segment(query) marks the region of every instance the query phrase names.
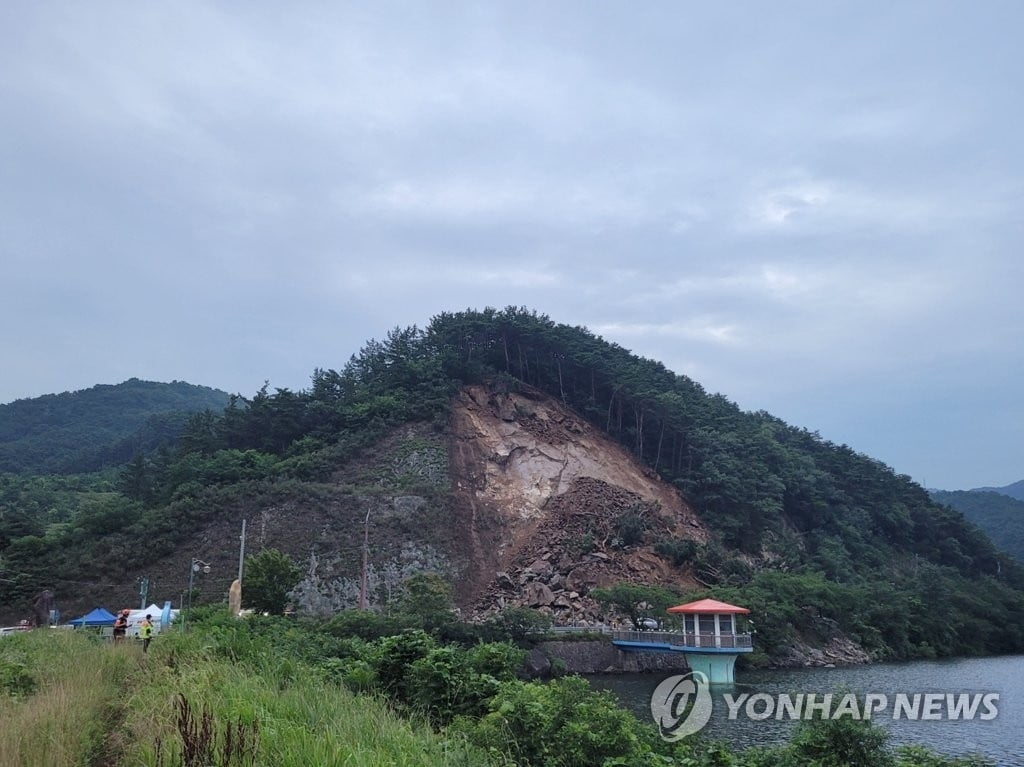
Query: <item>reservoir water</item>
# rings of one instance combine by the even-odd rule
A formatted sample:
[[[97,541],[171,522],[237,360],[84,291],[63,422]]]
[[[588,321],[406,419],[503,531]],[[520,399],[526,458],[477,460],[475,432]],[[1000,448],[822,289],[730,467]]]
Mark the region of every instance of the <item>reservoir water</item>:
[[[761,671],[738,670],[736,685],[713,688],[713,716],[702,732],[712,738],[724,740],[738,747],[784,743],[794,723],[773,718],[756,722],[746,717],[742,707],[737,718],[730,720],[724,694],[730,694],[735,702],[738,695],[764,693],[770,696],[817,693],[819,698],[829,692],[837,699],[844,690],[860,694],[887,695],[889,707],[871,718],[889,730],[893,744],[920,744],[948,754],[979,753],[1001,765],[1024,767],[1024,656],[995,657],[879,664],[831,669],[816,668]],[[895,696],[929,693],[962,694],[999,693],[996,717],[990,720],[912,720],[903,715],[893,718]],[[653,690],[668,674],[628,674],[588,676],[593,688],[608,690],[644,721],[652,721],[649,705]]]

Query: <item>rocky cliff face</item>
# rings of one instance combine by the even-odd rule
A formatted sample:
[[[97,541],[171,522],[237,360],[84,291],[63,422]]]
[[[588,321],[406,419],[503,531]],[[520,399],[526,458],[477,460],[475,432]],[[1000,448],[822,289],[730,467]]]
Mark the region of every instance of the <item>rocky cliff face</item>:
[[[479,385],[464,389],[453,404],[449,449],[453,504],[466,531],[468,566],[459,584],[459,600],[479,614],[515,604],[534,607],[564,623],[598,618],[595,604],[585,596],[593,587],[623,581],[693,586],[688,575],[674,568],[652,551],[656,541],[670,538],[706,541],[707,531],[679,494],[621,447],[560,403],[538,392],[503,393]],[[639,540],[624,540],[622,529],[626,516],[642,533]]]

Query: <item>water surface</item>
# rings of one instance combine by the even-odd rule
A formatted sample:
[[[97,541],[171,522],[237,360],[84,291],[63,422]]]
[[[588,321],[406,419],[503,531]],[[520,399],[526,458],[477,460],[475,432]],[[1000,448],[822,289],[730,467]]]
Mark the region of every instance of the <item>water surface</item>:
[[[752,721],[742,714],[735,720],[729,721],[723,695],[801,693],[823,694],[844,689],[860,694],[887,694],[892,701],[898,693],[999,693],[998,714],[994,720],[936,721],[892,720],[892,703],[887,711],[872,720],[887,728],[894,743],[917,743],[948,754],[980,753],[1000,765],[1024,766],[1024,656],[1002,656],[994,658],[961,659],[879,664],[831,669],[794,669],[763,671],[737,671],[737,685],[714,687],[714,714],[704,732],[714,738],[725,740],[738,747],[784,743],[793,724],[787,721]],[[590,675],[591,686],[612,691],[624,705],[646,721],[652,721],[649,706],[652,691],[667,674]]]

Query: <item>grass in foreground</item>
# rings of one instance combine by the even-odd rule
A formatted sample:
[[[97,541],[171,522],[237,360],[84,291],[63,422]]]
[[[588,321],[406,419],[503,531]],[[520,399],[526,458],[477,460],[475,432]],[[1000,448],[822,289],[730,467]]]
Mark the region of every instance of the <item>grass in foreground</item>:
[[[82,765],[180,767],[216,764],[222,767],[336,765],[352,767],[482,765],[489,761],[457,739],[446,739],[429,728],[394,715],[381,699],[353,694],[313,669],[272,657],[258,668],[214,657],[196,636],[167,635],[156,640],[148,657],[132,644],[114,648],[73,632],[37,631],[3,641],[0,657],[0,767],[69,767]],[[186,702],[189,720],[182,722],[182,700]],[[182,738],[182,724],[190,733]]]
[[[41,767],[53,765],[86,765],[103,762],[116,764],[123,744],[120,725],[124,710],[122,691],[132,685],[140,663],[134,647],[108,647],[85,636],[63,631],[34,631],[3,639],[0,651],[0,729],[0,767]]]
[[[281,659],[269,659],[257,669],[213,658],[203,651],[195,637],[168,636],[153,658],[154,664],[143,685],[137,687],[130,705],[130,724],[135,737],[131,763],[156,767],[183,764],[178,722],[179,695],[185,698],[195,717],[207,711],[221,745],[227,728],[258,737],[258,757],[254,762],[241,754],[235,757],[237,764],[310,765],[336,765],[376,767],[380,765],[479,765],[486,762],[459,740],[448,740],[428,728],[395,716],[381,699],[354,694],[312,669]]]

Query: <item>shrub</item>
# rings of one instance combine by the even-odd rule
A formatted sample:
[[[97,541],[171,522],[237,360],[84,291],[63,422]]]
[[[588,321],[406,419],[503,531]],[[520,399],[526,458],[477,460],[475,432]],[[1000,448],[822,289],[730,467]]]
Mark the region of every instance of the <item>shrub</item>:
[[[502,610],[489,618],[484,625],[494,637],[518,643],[524,642],[530,634],[541,633],[550,627],[552,619],[528,607],[510,607]]]
[[[451,646],[435,648],[410,666],[408,678],[408,702],[426,714],[435,725],[447,724],[457,715],[480,716],[486,709],[486,703],[497,691],[501,682],[512,680],[522,659],[522,653],[507,645],[482,645],[470,651]]]
[[[697,551],[697,545],[693,540],[685,539],[675,539],[660,542],[655,545],[655,552],[659,555],[670,561],[674,566],[680,566],[689,562],[693,559]]]
[[[616,522],[616,530],[618,541],[622,547],[627,547],[636,545],[641,543],[648,528],[648,520],[635,511],[630,511],[621,515]]]
[[[402,615],[396,615],[390,616],[367,610],[346,610],[336,615],[328,621],[325,627],[326,631],[337,637],[357,637],[367,640],[372,640],[397,634],[413,625],[412,619]]]
[[[792,737],[790,747],[799,764],[815,765],[815,767],[847,767],[852,764],[861,767],[893,767],[893,757],[886,747],[888,732],[869,721],[843,718],[822,721],[802,722],[798,725]]]
[[[429,635],[421,630],[407,630],[401,634],[381,639],[371,648],[368,659],[379,679],[382,689],[403,702],[409,700],[410,684],[407,675],[409,667],[416,661],[425,657],[438,646],[436,641]]]
[[[26,657],[23,653],[6,649],[0,653],[0,694],[19,698],[28,696],[36,689],[37,682],[34,676],[30,673]]]
[[[585,680],[578,677],[567,677],[547,683],[508,682],[501,685],[497,693],[488,703],[488,713],[476,722],[462,717],[453,725],[453,729],[464,733],[471,742],[495,754],[506,753],[520,766],[566,767],[580,765],[599,765],[614,757],[617,765],[635,763],[653,750],[655,737],[652,729],[644,726],[630,713],[620,708],[610,694],[594,692]]]

